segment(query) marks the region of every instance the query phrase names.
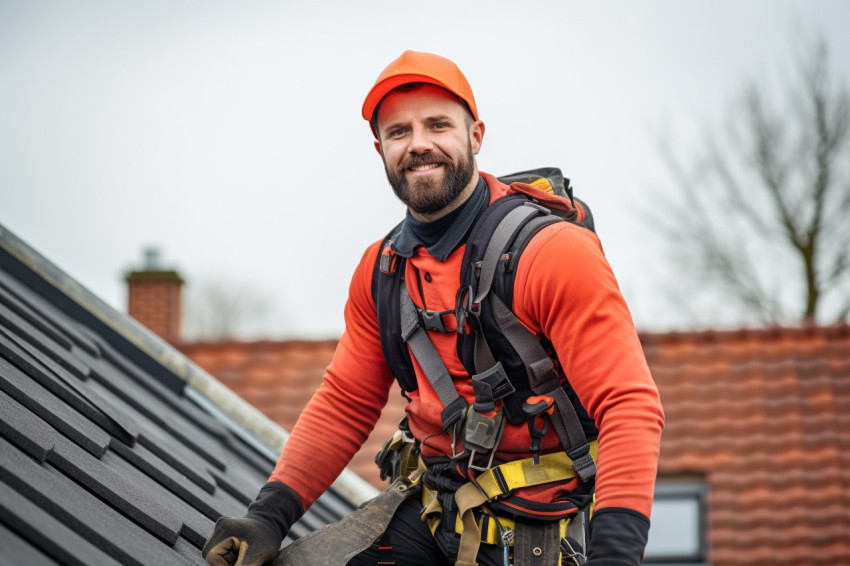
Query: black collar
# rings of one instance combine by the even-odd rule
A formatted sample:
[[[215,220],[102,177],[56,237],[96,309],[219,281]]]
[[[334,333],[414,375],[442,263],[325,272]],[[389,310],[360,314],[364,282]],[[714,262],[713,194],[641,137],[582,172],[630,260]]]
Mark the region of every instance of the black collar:
[[[423,222],[415,219],[408,211],[398,236],[392,243],[392,248],[394,252],[403,257],[411,257],[417,247],[423,246],[429,254],[440,261],[444,261],[465,239],[471,228],[489,202],[489,191],[485,181],[479,175],[479,180],[473,192],[464,204],[447,215],[432,222]]]

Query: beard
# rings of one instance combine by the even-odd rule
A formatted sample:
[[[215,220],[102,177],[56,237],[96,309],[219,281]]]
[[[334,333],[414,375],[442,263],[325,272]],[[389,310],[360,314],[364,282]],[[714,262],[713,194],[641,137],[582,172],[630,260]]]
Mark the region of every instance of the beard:
[[[474,173],[473,156],[471,144],[469,141],[466,154],[462,155],[457,163],[453,163],[448,157],[441,153],[429,153],[425,155],[410,154],[397,169],[393,170],[385,163],[386,174],[395,194],[411,211],[422,214],[428,214],[436,212],[444,208],[457,198],[472,179]],[[440,163],[444,170],[442,181],[431,178],[415,179],[413,183],[409,183],[405,173],[408,168],[431,163]]]

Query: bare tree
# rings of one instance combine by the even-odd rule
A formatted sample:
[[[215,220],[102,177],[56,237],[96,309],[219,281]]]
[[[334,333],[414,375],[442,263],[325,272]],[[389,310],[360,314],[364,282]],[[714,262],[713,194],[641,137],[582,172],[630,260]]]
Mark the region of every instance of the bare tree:
[[[272,300],[254,287],[246,283],[240,283],[218,277],[208,277],[188,285],[185,318],[186,323],[185,334],[189,340],[222,340],[264,337],[269,335],[269,317],[272,311]]]
[[[705,130],[702,147],[694,158],[683,160],[669,143],[661,144],[662,156],[682,194],[664,217],[662,228],[678,265],[701,284],[722,292],[721,302],[736,306],[743,319],[769,323],[809,320],[845,319],[850,311],[850,106],[846,85],[831,75],[828,48],[822,40],[812,41],[795,60],[794,74],[784,89],[772,89],[763,82],[750,82],[730,108],[726,128]]]

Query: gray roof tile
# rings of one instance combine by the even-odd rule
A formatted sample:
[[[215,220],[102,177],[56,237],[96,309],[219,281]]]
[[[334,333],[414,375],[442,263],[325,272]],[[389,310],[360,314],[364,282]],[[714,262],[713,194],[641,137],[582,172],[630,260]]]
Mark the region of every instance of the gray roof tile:
[[[111,436],[85,416],[43,387],[35,380],[3,358],[0,351],[0,389],[16,400],[34,414],[39,416],[57,430],[73,440],[96,457],[104,453],[112,440]]]
[[[0,226],[0,545],[3,564],[75,564],[204,565],[199,551],[220,515],[241,516],[274,467],[274,453],[223,410],[188,386],[179,371],[181,355],[175,351],[166,352],[177,365],[162,364],[161,352],[136,339],[140,329],[114,310],[107,313],[110,323],[103,322],[105,306],[92,297],[68,294],[80,287]],[[301,536],[350,512],[356,506],[331,488],[292,529],[291,537]]]
[[[43,564],[48,565],[87,566],[93,564],[101,566],[116,566],[120,563],[106,554],[102,550],[28,499],[4,483],[0,483],[0,546],[3,550],[3,556],[14,559],[16,564],[37,565]],[[37,548],[51,546],[56,560],[49,557]],[[15,531],[5,527],[2,523],[14,526]]]

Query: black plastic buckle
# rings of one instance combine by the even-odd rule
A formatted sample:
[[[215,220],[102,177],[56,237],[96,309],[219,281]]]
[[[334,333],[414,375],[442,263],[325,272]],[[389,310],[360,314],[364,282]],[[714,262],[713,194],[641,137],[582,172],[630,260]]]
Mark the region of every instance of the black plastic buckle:
[[[461,286],[456,293],[455,310],[455,315],[457,322],[457,332],[460,334],[467,334],[466,327],[466,322],[467,316],[466,305],[470,299],[472,292],[472,286]]]
[[[473,331],[480,334],[483,330],[480,321],[481,307],[481,303],[474,303],[474,291],[471,285],[464,287],[460,287],[456,295],[456,303],[455,314],[458,326],[458,333],[463,334],[467,334],[466,329],[466,324],[468,321]]]
[[[421,325],[428,331],[435,331],[443,333],[448,333],[452,331],[447,330],[443,320],[443,316],[454,314],[454,311],[441,311],[419,310],[419,316]]]
[[[457,397],[449,406],[445,407],[441,413],[441,419],[444,431],[449,432],[457,425],[465,414],[468,404],[466,400],[462,397]]]
[[[474,409],[480,412],[485,412],[492,411],[495,407],[494,401],[501,399],[515,392],[515,388],[510,381],[503,367],[502,363],[499,360],[494,366],[478,374],[472,376],[472,384],[475,395]]]

